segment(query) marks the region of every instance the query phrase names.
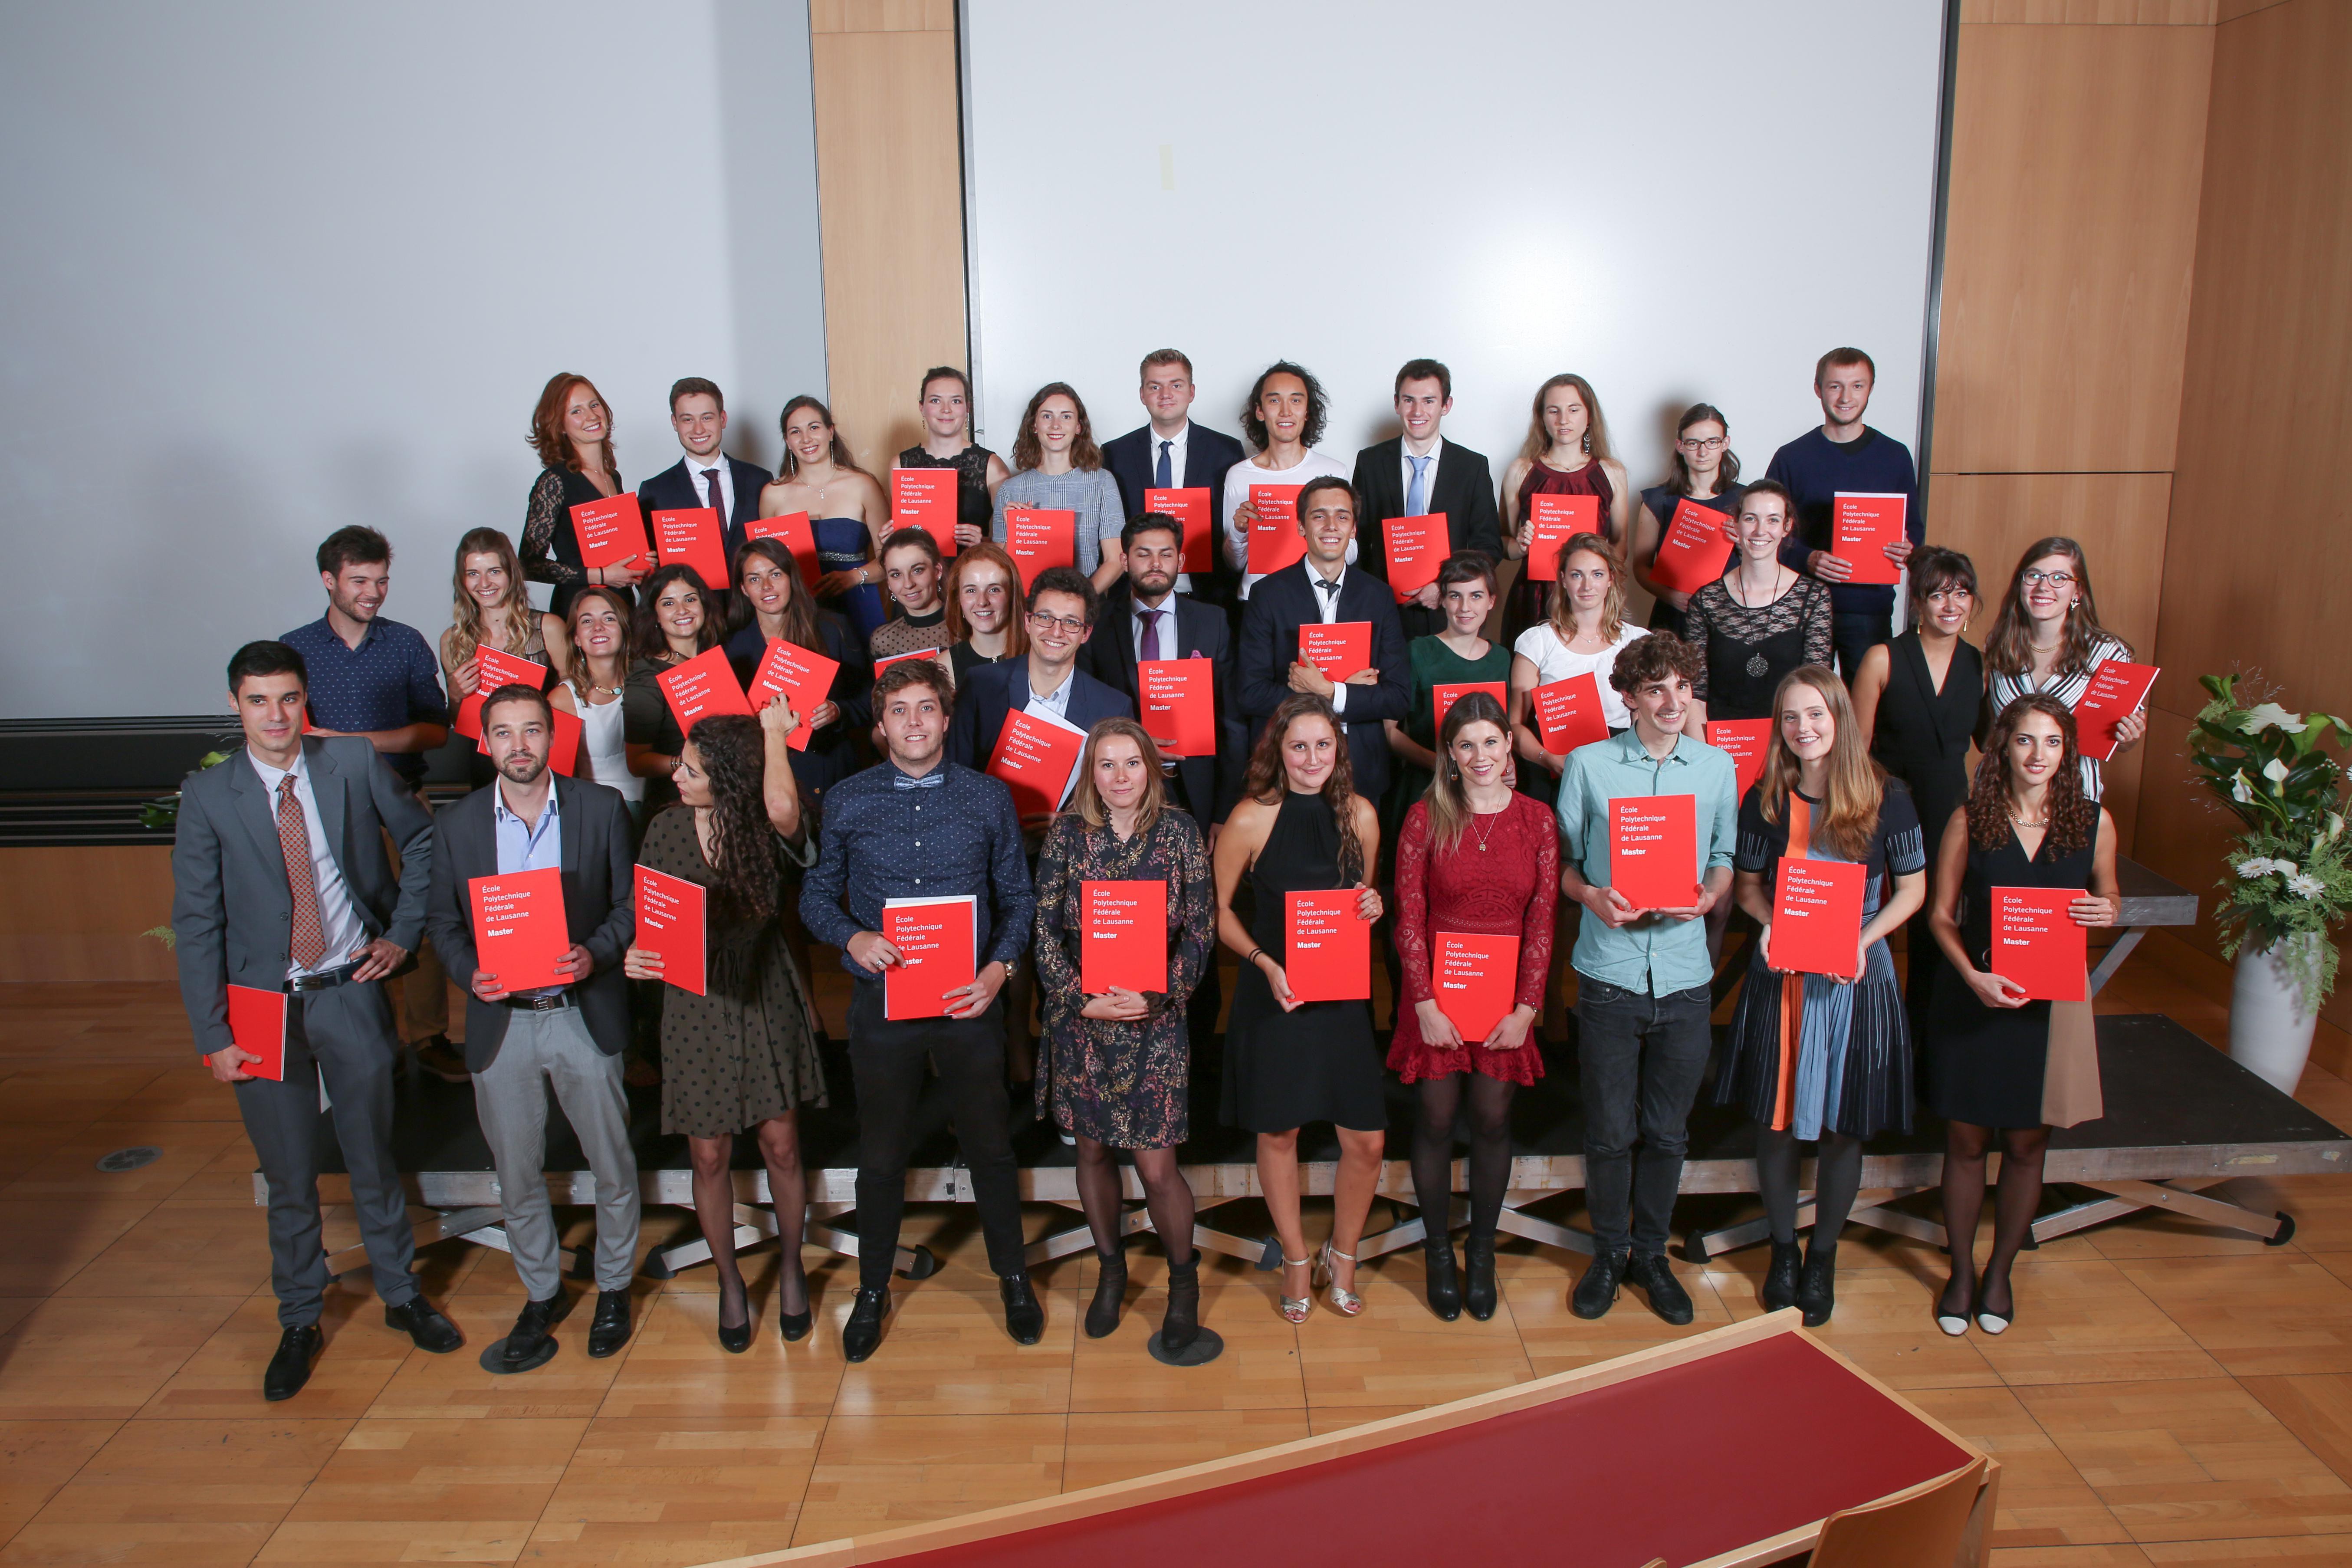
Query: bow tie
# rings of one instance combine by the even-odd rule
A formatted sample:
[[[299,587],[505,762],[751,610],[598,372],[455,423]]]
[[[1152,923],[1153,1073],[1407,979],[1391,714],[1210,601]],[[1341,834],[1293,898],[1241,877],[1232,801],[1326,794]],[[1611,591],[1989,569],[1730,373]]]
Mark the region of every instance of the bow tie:
[[[943,771],[935,770],[920,777],[910,777],[901,773],[895,774],[893,780],[894,788],[901,790],[927,789],[940,787],[946,782]]]

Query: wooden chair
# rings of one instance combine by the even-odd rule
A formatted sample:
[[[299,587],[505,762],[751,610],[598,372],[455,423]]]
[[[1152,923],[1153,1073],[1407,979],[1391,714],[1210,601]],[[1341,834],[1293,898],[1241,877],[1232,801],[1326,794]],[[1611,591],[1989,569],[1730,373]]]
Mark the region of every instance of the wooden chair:
[[[1811,1568],[1954,1568],[1987,1468],[1980,1460],[1873,1503],[1840,1511],[1827,1520],[1811,1558]]]

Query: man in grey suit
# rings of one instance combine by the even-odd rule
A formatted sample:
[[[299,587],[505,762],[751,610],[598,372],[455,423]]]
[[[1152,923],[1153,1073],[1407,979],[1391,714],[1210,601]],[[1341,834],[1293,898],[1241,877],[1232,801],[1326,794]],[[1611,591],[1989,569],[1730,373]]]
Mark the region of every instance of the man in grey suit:
[[[190,779],[182,793],[173,852],[175,952],[181,988],[197,1045],[216,1080],[232,1085],[268,1189],[268,1227],[282,1339],[264,1374],[265,1397],[283,1401],[304,1386],[323,1340],[319,1320],[328,1279],[317,1186],[320,1084],[323,1079],[350,1179],[356,1215],[388,1326],[407,1332],[420,1349],[445,1354],[463,1343],[457,1330],[424,1298],[411,1272],[415,1240],[391,1148],[392,1068],[401,1048],[381,981],[410,957],[421,940],[435,828],[432,816],[365,738],[304,738],[307,672],[301,655],[283,643],[264,640],[242,647],[228,666],[228,686],[247,742],[240,752]],[[282,1080],[258,1079],[243,1068],[264,1058],[234,1043],[226,1009],[230,984],[286,994]],[[398,845],[403,870],[395,882],[384,846],[387,833]]]
[[[614,1355],[630,1336],[629,1289],[640,1222],[640,1196],[620,1054],[629,1034],[629,992],[621,963],[634,936],[634,837],[623,797],[604,785],[555,774],[548,768],[552,726],[548,699],[535,688],[512,683],[488,693],[481,710],[482,745],[498,778],[438,814],[426,921],[435,946],[468,990],[465,1049],[479,1117],[499,1181],[507,1238],[528,1300],[504,1345],[503,1371],[530,1371],[556,1353],[551,1330],[572,1305],[560,1280],[558,1243],[544,1172],[547,1096],[551,1087],[593,1172],[596,1200],[595,1273],[599,1297],[587,1343],[591,1357]],[[570,948],[557,963],[558,984],[515,991],[481,965],[468,888],[474,879],[559,868]]]

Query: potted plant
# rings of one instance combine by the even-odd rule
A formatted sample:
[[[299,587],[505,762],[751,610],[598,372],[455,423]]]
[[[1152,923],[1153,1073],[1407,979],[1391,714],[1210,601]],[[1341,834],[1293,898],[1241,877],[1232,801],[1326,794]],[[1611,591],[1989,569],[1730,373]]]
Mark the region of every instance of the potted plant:
[[[2294,1092],[2308,1054],[2319,1006],[2333,988],[2339,957],[2330,931],[2352,906],[2352,860],[2347,860],[2346,771],[2323,745],[2352,742],[2352,727],[2340,716],[2291,713],[2271,700],[2246,706],[2233,675],[2200,677],[2211,699],[2197,716],[2189,743],[2192,765],[2222,805],[2245,825],[2231,852],[2217,917],[2223,954],[2236,960],[2230,1031],[2231,1058],[2285,1092]]]

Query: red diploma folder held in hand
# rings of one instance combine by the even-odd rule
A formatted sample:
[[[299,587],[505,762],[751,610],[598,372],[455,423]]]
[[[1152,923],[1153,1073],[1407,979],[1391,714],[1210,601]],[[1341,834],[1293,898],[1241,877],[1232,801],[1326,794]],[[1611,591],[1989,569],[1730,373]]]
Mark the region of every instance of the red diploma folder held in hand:
[[[1308,623],[1298,627],[1298,661],[1318,667],[1329,680],[1339,684],[1370,665],[1371,622],[1339,622],[1330,624]]]
[[[1709,721],[1705,725],[1705,742],[1727,752],[1734,762],[1736,773],[1736,793],[1741,799],[1760,779],[1771,738],[1772,721],[1766,719]]]
[[[2032,1001],[2080,1002],[2087,1000],[2087,929],[2074,920],[2069,906],[2084,892],[2074,889],[1991,888],[1991,939],[1990,972],[2021,987]]]
[[[1450,533],[1446,513],[1390,519],[1384,524],[1389,583],[1397,604],[1410,601],[1420,588],[1436,583],[1439,571],[1450,551]]]
[[[873,661],[874,674],[878,677],[888,666],[907,659],[928,658],[938,664],[942,671],[949,671],[951,679],[951,667],[944,649],[919,649],[888,656]]]
[[[717,588],[730,582],[729,565],[719,515],[715,508],[657,510],[651,513],[655,547],[660,565],[681,563],[693,567],[707,586]]]
[[[226,1019],[235,1047],[257,1058],[241,1064],[241,1070],[252,1078],[284,1082],[289,994],[283,992],[231,984],[226,985]]]
[[[782,542],[790,553],[804,584],[813,588],[822,574],[818,560],[810,517],[806,511],[794,511],[755,520],[746,529],[747,541],[772,537]]]
[[[579,763],[583,730],[583,720],[561,708],[551,706],[552,730],[549,752],[549,767],[554,772],[568,777],[575,776]]]
[[[551,672],[548,667],[493,647],[482,647],[477,649],[478,675],[476,689],[458,703],[451,726],[461,735],[478,741],[482,735],[480,717],[483,701],[488,693],[507,684],[524,684],[535,690],[543,689]]]
[[[658,956],[664,963],[663,982],[698,995],[707,994],[707,891],[702,886],[640,864],[636,868],[634,910],[636,922],[635,944]]]
[[[553,966],[571,948],[560,870],[551,868],[469,879],[467,884],[479,971],[496,977],[501,990],[515,993],[570,983],[572,977],[559,974]]]
[[[1173,517],[1182,528],[1182,569],[1186,574],[1213,571],[1213,547],[1216,523],[1211,510],[1211,491],[1206,487],[1172,489],[1147,488],[1144,510]]]
[[[1370,923],[1358,917],[1359,891],[1351,889],[1328,891],[1291,891],[1286,896],[1287,935],[1285,973],[1295,997],[1303,1002],[1367,999],[1370,998]]]
[[[1866,870],[1861,864],[1784,857],[1780,861],[1774,893],[1769,961],[1772,970],[1822,974],[1848,980],[1855,978]]]
[[[1167,883],[1163,880],[1087,880],[1081,882],[1081,993],[1098,995],[1115,986],[1137,992],[1165,993],[1168,989],[1168,948]]]
[[[2074,710],[2079,750],[2082,754],[2103,762],[2112,759],[2117,748],[2116,725],[2141,708],[2155,679],[2160,674],[2159,668],[2112,659],[2095,667]]]
[[[1853,570],[1848,583],[1894,585],[1899,579],[1901,569],[1885,554],[1885,547],[1905,538],[1906,497],[1898,493],[1836,492],[1833,498],[1832,553],[1851,563]]]
[[[1433,733],[1442,738],[1445,717],[1454,703],[1469,693],[1482,691],[1493,696],[1507,715],[1507,688],[1505,682],[1445,683],[1433,687]]]
[[[770,643],[747,693],[748,703],[762,710],[776,696],[782,695],[801,721],[786,742],[790,750],[806,750],[814,732],[809,718],[827,700],[839,662],[782,639]]]
[[[703,717],[722,714],[751,715],[752,710],[721,647],[712,647],[660,673],[656,679],[682,734],[690,739],[694,722]]]
[[[634,491],[594,501],[575,504],[569,509],[583,566],[602,569],[646,557],[649,553],[645,532],[644,515]]]
[[[1213,756],[1216,752],[1213,662],[1207,658],[1143,661],[1138,666],[1141,704],[1140,722],[1162,752],[1180,758]]]
[[[885,1017],[893,1020],[943,1016],[950,1010],[945,994],[970,985],[976,974],[976,900],[971,895],[935,899],[899,899],[885,900],[881,934],[900,952],[902,962],[883,971]]]
[[[1035,717],[1023,710],[1008,714],[985,772],[1007,784],[1018,816],[1024,819],[1055,811],[1064,798],[1083,752],[1086,737],[1082,732]]]
[[[1052,566],[1075,566],[1075,510],[1010,506],[1006,508],[1007,550],[1017,564],[1024,592],[1033,585],[1038,573]]]
[[[956,552],[955,529],[958,509],[958,471],[951,468],[900,468],[891,470],[891,528],[920,527],[931,533],[942,555],[952,557]]]
[[[1538,494],[1529,498],[1529,519],[1532,528],[1531,542],[1526,557],[1525,575],[1535,582],[1558,580],[1558,549],[1569,538],[1580,532],[1601,532],[1598,496],[1587,494]]]
[[[1514,1008],[1517,976],[1519,938],[1507,935],[1442,932],[1433,932],[1431,988],[1443,1012],[1466,1043],[1482,1042]]]
[[[1601,699],[1598,677],[1591,671],[1533,689],[1530,704],[1545,750],[1562,756],[1580,746],[1608,739],[1608,728]]]
[[[1652,571],[1653,580],[1663,587],[1688,594],[1723,577],[1736,546],[1724,531],[1728,516],[1684,497],[1679,498],[1659,547]]]
[[[1247,572],[1260,576],[1283,569],[1305,557],[1305,542],[1297,528],[1296,504],[1301,485],[1251,485],[1250,499],[1257,518],[1247,538]]]
[[[1661,795],[1611,799],[1611,886],[1638,910],[1692,908],[1697,900],[1700,881],[1694,798],[1685,795]]]

